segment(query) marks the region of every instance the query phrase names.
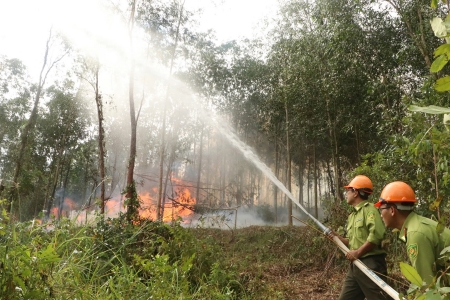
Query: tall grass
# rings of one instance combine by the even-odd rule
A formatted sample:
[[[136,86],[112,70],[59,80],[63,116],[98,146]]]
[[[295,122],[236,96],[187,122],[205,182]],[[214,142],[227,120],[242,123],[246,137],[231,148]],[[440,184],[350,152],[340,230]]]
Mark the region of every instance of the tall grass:
[[[171,225],[140,220],[135,224],[128,224],[123,216],[116,219],[103,220],[100,216],[95,225],[77,225],[66,219],[52,223],[51,228],[47,225],[39,225],[34,222],[18,223],[10,222],[7,213],[3,211],[0,230],[0,299],[245,299],[235,273],[230,269],[222,265],[220,248],[203,239],[194,238],[190,231],[183,228],[176,222]]]

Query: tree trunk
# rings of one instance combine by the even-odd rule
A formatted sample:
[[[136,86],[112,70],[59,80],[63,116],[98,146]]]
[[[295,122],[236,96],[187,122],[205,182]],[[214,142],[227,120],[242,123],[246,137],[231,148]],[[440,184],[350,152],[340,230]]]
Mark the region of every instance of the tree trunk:
[[[409,18],[404,17],[402,9],[399,4],[392,0],[386,0],[396,11],[406,26],[409,34],[412,40],[416,46],[419,50],[428,68],[430,68],[432,63],[432,59],[431,59],[425,39],[425,35],[422,12],[420,8],[417,9],[417,13],[419,20],[419,31],[412,28]],[[437,76],[435,73],[433,76]]]
[[[164,186],[163,191],[161,206],[161,221],[164,221],[165,200],[166,199],[167,191],[167,187],[169,179],[171,180],[171,174],[170,170],[172,169],[173,164],[175,160],[175,147],[173,144],[171,147],[171,152],[169,157],[169,161],[167,167],[166,174],[164,182]],[[176,128],[174,132],[177,132]],[[173,214],[172,216],[172,222],[173,220]],[[172,206],[173,208],[173,203]]]
[[[328,185],[330,190],[333,197],[336,198],[336,194],[335,187],[333,183],[333,177],[331,173],[331,168],[330,164],[328,160],[326,160],[327,170],[328,179],[329,185]]]
[[[311,164],[311,160],[312,159],[308,158],[308,163],[307,180],[307,194],[308,212],[310,212],[310,206],[311,208],[310,201],[310,176]]]
[[[277,209],[278,205],[277,204],[278,188],[274,182],[273,187],[273,200],[275,216],[275,224],[277,224],[277,215],[278,217]],[[278,155],[279,157],[278,150],[278,144],[277,137],[275,137],[275,168],[274,172],[275,176],[276,177],[278,178],[278,171],[279,167],[278,162]]]
[[[299,202],[302,206],[304,205],[303,188],[304,183],[303,176],[304,171],[303,162],[300,162],[299,166],[298,167],[298,174],[299,178],[298,182],[299,186],[299,193],[298,198]]]
[[[200,146],[199,153],[198,163],[197,178],[196,197],[197,202],[199,202],[200,198],[200,192],[201,180],[202,162],[203,144],[203,131],[204,129],[202,125],[200,136],[200,143],[199,148]]]
[[[175,41],[171,56],[171,61],[170,66],[169,75],[165,98],[162,118],[161,139],[160,159],[159,172],[159,182],[158,197],[156,213],[157,220],[160,221],[162,217],[161,212],[162,208],[161,207],[162,200],[163,182],[164,161],[165,151],[166,120],[167,108],[171,86],[172,73],[178,41],[179,36],[179,32],[182,16],[184,2],[180,9],[179,17],[177,27]]]
[[[129,95],[130,117],[131,132],[130,141],[130,152],[128,164],[127,183],[126,187],[127,215],[127,219],[130,223],[136,216],[138,212],[138,208],[139,204],[136,195],[136,191],[134,181],[134,174],[135,160],[137,152],[136,142],[137,140],[136,134],[137,130],[137,121],[135,112],[134,95],[134,75],[135,63],[133,57],[131,57],[130,73],[129,78]],[[131,55],[133,55],[133,41],[132,34],[134,26],[135,16],[135,12],[136,0],[133,0],[130,18],[129,34],[130,50]]]
[[[330,110],[329,104],[329,100],[327,98],[326,102],[328,121],[329,131],[330,145],[333,163],[335,182],[335,187],[336,191],[339,191],[340,187],[340,164],[339,159],[338,146],[336,134],[336,126],[335,121],[332,120]],[[340,193],[336,193],[337,195],[337,200],[343,201],[343,195]]]
[[[212,187],[211,170],[211,155],[207,155],[206,168],[205,167],[206,175],[205,173],[206,185],[209,189],[210,188]],[[207,153],[211,153],[211,143],[210,132],[208,129],[207,136]],[[210,203],[210,207],[215,207],[217,204],[214,197],[211,197],[210,191],[209,193],[208,191],[208,196],[210,199]],[[196,202],[199,203],[199,198],[196,198]],[[211,202],[213,199],[214,201],[214,206]]]
[[[286,177],[286,183],[287,183],[286,187],[290,193],[291,189],[291,170],[290,139],[290,130],[289,132],[290,127],[288,109],[287,102],[285,103],[286,125],[286,152],[287,156],[286,161],[287,166]],[[291,226],[293,225],[293,220],[292,216],[293,210],[293,204],[291,199],[287,198],[288,206],[288,225]]]
[[[99,86],[98,88],[99,80],[99,66],[98,59],[96,63],[95,74],[95,98],[97,110],[98,118],[99,130],[98,134],[99,134],[98,138],[99,156],[99,169],[101,184],[100,182],[101,187],[100,200],[100,212],[103,216],[105,212],[105,162],[106,152],[104,132],[103,123],[103,116],[102,97],[99,91]]]
[[[56,159],[56,168],[54,176],[54,180],[52,186],[52,192],[50,196],[50,198],[47,204],[46,219],[48,220],[50,216],[50,213],[55,197],[56,188],[58,181],[61,164],[61,159],[63,155],[63,152],[65,148],[65,139],[67,128],[66,126],[62,138],[60,142],[59,148],[57,152],[58,153]],[[60,212],[57,213],[60,214]]]
[[[313,146],[313,169],[314,187],[314,195],[315,213],[315,217],[317,220],[318,216],[318,197],[317,184],[318,186],[317,177],[317,169],[316,152],[316,148],[314,144]]]
[[[166,172],[164,181],[164,185],[162,197],[161,208],[161,212],[160,221],[164,222],[164,215],[166,199],[167,191],[167,187],[169,179],[170,176],[171,178],[170,168],[171,170],[172,163],[173,162],[169,161]],[[174,220],[173,215],[172,213],[172,221]],[[172,202],[172,206],[173,208],[173,204]]]
[[[52,36],[52,29],[50,29],[49,36],[46,43],[46,48],[44,56],[44,61],[40,72],[39,81],[36,92],[33,108],[31,112],[30,116],[21,134],[21,140],[19,152],[16,162],[12,183],[10,191],[9,204],[6,208],[8,212],[12,211],[12,206],[18,192],[17,189],[19,177],[21,171],[22,165],[24,158],[25,151],[28,145],[28,138],[33,131],[34,130],[37,118],[38,108],[42,91],[46,81],[47,76],[53,66],[63,58],[65,54],[51,64],[45,72],[47,64],[50,47],[50,43]]]
[[[70,159],[68,164],[66,173],[63,184],[63,191],[60,200],[59,207],[59,211],[58,220],[60,220],[62,214],[64,201],[65,201],[65,197],[66,193],[65,193],[67,188],[70,171],[71,165],[72,160]]]

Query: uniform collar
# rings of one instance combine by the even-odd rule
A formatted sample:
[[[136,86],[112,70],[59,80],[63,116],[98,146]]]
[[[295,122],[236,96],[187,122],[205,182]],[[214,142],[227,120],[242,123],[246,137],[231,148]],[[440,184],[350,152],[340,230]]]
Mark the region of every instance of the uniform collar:
[[[400,240],[404,241],[402,242],[407,242],[407,230],[411,221],[414,217],[416,214],[415,212],[411,212],[407,217],[405,220],[401,229],[399,232],[398,236]]]
[[[366,200],[364,200],[362,201],[355,206],[353,207],[353,211],[354,211],[358,212],[361,208],[369,204],[370,203]]]

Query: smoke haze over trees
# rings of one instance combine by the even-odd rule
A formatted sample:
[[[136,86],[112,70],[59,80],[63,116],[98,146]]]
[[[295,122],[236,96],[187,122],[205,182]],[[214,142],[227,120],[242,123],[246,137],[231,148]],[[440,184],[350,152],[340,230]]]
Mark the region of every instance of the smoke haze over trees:
[[[117,213],[138,206],[129,199],[140,200],[140,214],[166,220],[195,211],[259,206],[262,218],[270,222],[289,223],[289,202],[207,119],[218,114],[230,123],[235,133],[251,147],[303,204],[317,216],[326,202],[342,199],[342,188],[356,168],[373,179],[377,193],[391,180],[406,180],[414,186],[421,201],[429,202],[449,192],[447,131],[438,116],[413,113],[407,110],[409,104],[450,106],[448,95],[435,92],[432,85],[438,77],[429,73],[434,49],[443,42],[434,36],[429,21],[433,15],[428,1],[407,1],[297,0],[283,1],[275,18],[267,21],[268,36],[218,43],[213,32],[202,32],[196,23],[202,17],[199,11],[189,11],[181,1],[133,1],[136,6],[117,5],[110,1],[99,2],[89,14],[108,24],[107,28],[53,27],[40,64],[44,70],[42,79],[35,83],[24,64],[15,57],[0,56],[0,197],[8,199],[12,214],[21,221],[39,217],[41,212],[67,215],[72,210],[94,210]]]

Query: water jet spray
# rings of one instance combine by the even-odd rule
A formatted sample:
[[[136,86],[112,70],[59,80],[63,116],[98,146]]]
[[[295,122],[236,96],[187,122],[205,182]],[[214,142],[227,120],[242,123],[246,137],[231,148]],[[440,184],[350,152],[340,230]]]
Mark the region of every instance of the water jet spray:
[[[214,116],[211,111],[206,111],[205,105],[201,105],[201,101],[195,101],[199,108],[203,113],[203,119],[214,126],[222,134],[228,139],[233,146],[243,153],[246,158],[250,161],[261,171],[286,195],[322,230],[324,235],[328,236],[332,235],[332,231],[311,215],[297,200],[292,194],[278,179],[267,165],[263,163],[250,147],[241,141],[228,123],[216,115]],[[80,28],[76,26],[67,26],[65,29],[71,32],[75,36],[74,31],[68,30],[73,28],[79,34],[84,34],[84,39],[77,39],[78,43],[80,40],[93,42],[88,44],[102,45],[108,49],[113,53],[122,57],[132,57],[121,44],[111,43],[111,41],[117,41],[116,35],[110,39],[104,38],[104,35],[100,34],[96,35],[91,33],[91,28]],[[399,294],[359,260],[352,261],[360,269],[373,281],[389,295],[394,299],[400,300]],[[142,67],[151,74],[156,75],[156,74],[164,76],[160,71],[150,67],[147,61],[142,61]],[[332,240],[345,254],[350,250],[341,242],[337,236],[333,236]],[[86,47],[86,43],[83,45]]]
[[[220,120],[219,116],[212,117],[205,113],[205,119],[213,122],[214,127],[218,129],[230,142],[234,147],[241,151],[246,158],[250,161],[261,171],[284,193],[320,228],[325,236],[334,242],[345,255],[349,250],[341,240],[334,234],[332,230],[324,225],[307,211],[297,200],[292,194],[276,176],[268,166],[260,160],[250,147],[241,141],[238,136],[234,133],[232,128],[224,120]],[[358,258],[352,262],[354,264],[375,283],[392,298],[396,300],[400,300],[399,293],[390,286],[362,262]],[[293,217],[298,220],[300,219]]]

